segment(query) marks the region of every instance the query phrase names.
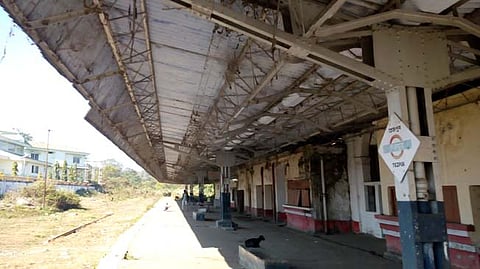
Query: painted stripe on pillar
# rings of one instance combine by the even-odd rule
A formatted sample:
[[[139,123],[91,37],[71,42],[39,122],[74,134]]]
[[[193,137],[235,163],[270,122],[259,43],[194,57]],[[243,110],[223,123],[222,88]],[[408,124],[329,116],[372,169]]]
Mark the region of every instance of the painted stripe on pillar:
[[[449,248],[456,249],[468,252],[476,253],[477,252],[476,247],[471,245],[458,242],[449,241]],[[384,230],[382,234],[392,236],[398,238],[400,237],[400,233],[398,231],[388,230]]]
[[[400,227],[398,226],[385,224],[381,223],[380,226],[382,229],[387,230],[395,231],[399,232],[400,231]]]
[[[378,223],[383,224],[391,225],[394,226],[398,226],[398,221],[385,220],[383,219],[378,219]]]
[[[465,244],[454,242],[449,242],[449,248],[451,248],[468,252],[476,253],[477,251],[475,246]]]
[[[396,231],[388,230],[384,230],[383,233],[384,235],[388,235],[396,237],[400,237],[400,233]]]
[[[464,237],[469,237],[469,235],[467,231],[458,230],[450,229],[447,228],[447,234],[452,235],[454,235]]]

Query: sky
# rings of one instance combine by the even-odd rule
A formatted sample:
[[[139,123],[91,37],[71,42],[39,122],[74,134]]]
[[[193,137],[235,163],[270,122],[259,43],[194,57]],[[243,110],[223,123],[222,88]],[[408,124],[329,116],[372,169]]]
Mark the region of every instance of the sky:
[[[68,80],[62,76],[44,59],[36,45],[23,33],[22,29],[14,24],[4,10],[0,6],[0,130],[7,131],[17,128],[24,132],[32,135],[34,141],[47,142],[48,130],[50,130],[49,140],[50,144],[67,147],[89,153],[88,161],[100,161],[108,159],[114,159],[121,163],[123,167],[138,170],[142,170],[139,166],[84,119],[89,107],[88,103],[77,91]]]

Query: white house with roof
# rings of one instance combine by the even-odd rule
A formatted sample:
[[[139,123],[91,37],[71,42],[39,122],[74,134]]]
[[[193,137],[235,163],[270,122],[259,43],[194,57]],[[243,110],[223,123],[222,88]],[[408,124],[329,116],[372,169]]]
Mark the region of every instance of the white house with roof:
[[[29,146],[29,145],[25,140],[18,132],[14,132],[0,131],[0,172],[4,175],[10,175],[12,170],[12,166],[15,161],[18,165],[19,173],[25,166],[24,158],[26,157],[25,152],[25,148]]]
[[[42,142],[26,141],[22,135],[16,132],[8,132],[0,131],[0,172],[4,175],[12,175],[12,164],[17,161],[18,169],[17,176],[29,178],[33,178],[44,177],[47,164],[47,144]],[[52,144],[48,144],[48,166],[51,170],[57,162],[61,167],[66,160],[68,167],[76,167],[77,180],[84,179],[88,167],[86,161],[88,153],[79,150],[66,147],[62,147]]]

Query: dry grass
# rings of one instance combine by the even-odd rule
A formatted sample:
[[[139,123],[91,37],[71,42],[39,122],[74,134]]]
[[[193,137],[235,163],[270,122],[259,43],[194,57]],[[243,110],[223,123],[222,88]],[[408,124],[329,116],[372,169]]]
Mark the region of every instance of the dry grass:
[[[143,197],[118,201],[112,201],[107,196],[98,195],[91,197],[82,198],[81,204],[84,209],[75,209],[57,213],[49,213],[27,208],[5,207],[0,208],[0,221],[1,225],[0,240],[0,268],[95,268],[99,260],[108,252],[118,236],[129,227],[155,203],[156,197],[147,198]],[[113,212],[113,215],[82,229],[75,233],[48,243],[46,241],[56,235],[106,215]]]

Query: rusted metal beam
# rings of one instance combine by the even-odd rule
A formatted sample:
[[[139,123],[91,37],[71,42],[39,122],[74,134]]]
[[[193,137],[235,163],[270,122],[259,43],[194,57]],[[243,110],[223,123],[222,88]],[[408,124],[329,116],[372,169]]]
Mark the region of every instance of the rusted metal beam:
[[[199,140],[203,139],[203,138],[206,133],[206,125],[212,122],[211,118],[215,113],[218,105],[220,101],[223,97],[225,91],[230,85],[233,81],[236,70],[241,62],[244,58],[248,51],[251,45],[251,40],[248,39],[243,47],[237,57],[230,62],[226,71],[225,72],[225,81],[220,88],[216,97],[212,105],[209,109],[199,129],[194,138],[194,140]]]
[[[247,98],[243,99],[243,101],[238,105],[236,107],[232,117],[227,120],[220,132],[221,133],[225,132],[228,128],[231,122],[239,116],[242,112],[248,105],[265,87],[281,69],[285,65],[286,61],[283,57],[278,63],[274,63],[273,68],[266,74],[255,88],[249,95]]]
[[[432,23],[445,26],[457,27],[480,38],[480,26],[465,19],[446,15],[440,15],[427,13],[415,12],[397,9],[397,10],[388,11],[383,13],[377,14],[351,21],[330,26],[324,27],[315,32],[315,37],[325,37],[340,33],[344,33],[353,30],[394,19],[401,19],[421,23]]]
[[[64,12],[64,13],[51,16],[42,18],[41,19],[33,20],[27,21],[29,20],[22,21],[22,25],[27,28],[34,29],[48,27],[50,24],[68,20],[81,17],[92,14],[102,12],[101,6],[97,4],[90,7],[85,7],[82,9],[72,11]]]
[[[108,42],[111,48],[117,64],[123,75],[123,79],[135,110],[145,134],[148,143],[152,149],[155,152],[153,156],[156,160],[155,162],[161,165],[165,159],[162,147],[158,145],[161,140],[162,136],[160,128],[161,128],[160,117],[158,106],[152,111],[146,113],[146,112],[141,109],[146,107],[138,99],[136,95],[135,77],[140,74],[142,79],[149,76],[149,74],[142,74],[128,63],[123,61],[125,53],[129,53],[133,56],[133,41],[129,41],[132,46],[130,46],[130,50],[120,51],[119,44],[114,37],[115,35],[110,21],[107,14],[102,11],[98,15]],[[145,27],[147,23],[146,19],[146,15],[136,17],[139,22],[135,21],[134,23],[142,32],[145,36],[146,44],[146,49],[142,51],[148,51],[149,59],[146,59],[146,62],[149,66],[150,75],[154,73],[149,44],[148,31],[145,31]],[[158,105],[158,98],[156,95],[155,82],[151,80],[147,82],[147,87],[152,87],[148,90],[144,88],[140,90],[146,91],[153,93],[154,100]],[[165,178],[166,176],[166,170],[160,169],[161,173],[160,177]],[[95,5],[101,5],[100,0],[93,0]],[[136,74],[131,77],[129,71]],[[152,98],[148,98],[146,102],[150,102]],[[145,10],[140,11],[145,13]]]
[[[170,150],[174,151],[178,153],[187,155],[202,162],[215,166],[218,166],[218,164],[207,159],[203,157],[193,153],[191,151],[189,152],[181,150],[177,147],[167,146],[169,145],[164,144],[163,147]]]
[[[365,110],[370,112],[371,113],[377,114],[379,111],[373,107],[369,106],[370,105],[365,104],[357,99],[346,94],[342,92],[332,91],[328,91],[328,93],[334,96],[336,96],[346,101],[359,106]]]
[[[318,16],[316,20],[316,21],[304,35],[304,37],[309,38],[329,19],[341,8],[346,1],[347,0],[332,0],[322,11]]]
[[[120,70],[115,70],[113,71],[107,72],[100,74],[88,77],[86,77],[81,80],[76,80],[72,82],[75,84],[83,84],[94,81],[101,80],[105,78],[117,75],[121,75],[121,74]]]
[[[266,85],[280,70],[286,63],[285,59],[285,55],[283,55],[281,60],[279,63],[275,63],[273,68],[271,69],[248,97],[243,100],[241,104],[239,104],[233,116],[226,123],[221,130],[219,134],[223,134],[228,128],[231,122],[237,118],[248,105],[248,104],[252,102],[256,96]],[[316,21],[305,34],[304,37],[309,38],[316,30],[320,28],[322,24],[337,12],[341,7],[344,4],[345,0],[334,0],[326,7],[318,17]],[[257,119],[262,116],[256,116]],[[327,130],[327,128],[323,128],[323,130]],[[264,114],[266,111],[264,109]]]
[[[480,67],[476,66],[475,66],[463,71],[462,71],[458,73],[452,74],[442,79],[437,80],[439,81],[434,81],[433,84],[432,89],[447,88],[454,85],[464,82],[470,81],[476,79],[480,77]]]
[[[267,44],[272,44],[277,48],[299,58],[308,60],[317,64],[326,65],[331,68],[353,77],[370,85],[385,89],[401,84],[400,80],[373,67],[367,65],[318,45],[304,39],[274,28],[275,27],[234,11],[227,7],[217,4],[210,0],[170,0],[201,16],[218,24],[244,34],[250,37],[261,41]]]
[[[302,83],[308,79],[308,77],[318,69],[318,66],[314,65],[305,72],[285,89],[284,91],[286,95],[280,95],[275,99],[268,105],[263,109],[264,112],[269,110],[279,103],[283,98],[283,97],[291,93],[291,90],[296,88]],[[261,117],[260,115],[255,115],[247,119],[249,120],[244,124],[244,127],[231,131],[225,133],[221,136],[229,137],[232,138],[239,134],[246,131],[249,128],[251,128],[251,124]]]
[[[148,131],[142,119],[143,119],[142,113],[138,105],[138,103],[131,87],[132,84],[129,77],[127,75],[127,68],[122,60],[121,54],[117,46],[116,41],[113,36],[113,32],[108,17],[105,13],[101,12],[98,15],[108,41],[116,60],[119,67],[122,72],[124,81],[135,108],[137,114],[142,123],[147,139],[151,147],[154,147],[149,136]],[[93,0],[96,5],[101,5],[100,0]]]
[[[471,0],[460,0],[458,1],[448,8],[444,10],[439,14],[444,15],[446,15],[450,13],[451,12],[456,16],[458,16],[457,9],[461,6],[465,4]]]
[[[480,50],[470,47],[465,46],[460,43],[449,40],[447,40],[447,44],[453,47],[460,49],[460,50],[472,53],[478,56],[480,56]]]
[[[145,164],[144,168],[151,174],[160,179],[162,176],[155,168],[149,165],[149,160],[145,159],[144,156],[139,154],[133,150],[134,147],[126,135],[125,132],[118,128],[109,116],[102,111],[103,108],[99,106],[84,84],[75,84],[75,82],[80,82],[81,80],[74,73],[62,60],[39,33],[35,29],[27,27],[22,23],[28,21],[22,11],[14,1],[2,1],[1,5],[5,7],[19,22],[19,24],[38,46],[46,59],[56,67],[56,68],[65,78],[74,83],[74,88],[75,87],[85,99],[89,100],[89,104],[93,108],[87,113],[86,120],[99,131],[111,139],[117,146],[122,147],[127,154],[133,159],[140,163],[144,163]],[[96,123],[92,117],[100,117],[101,119]],[[109,126],[108,132],[103,129],[105,125]],[[103,123],[101,129],[99,123]]]

